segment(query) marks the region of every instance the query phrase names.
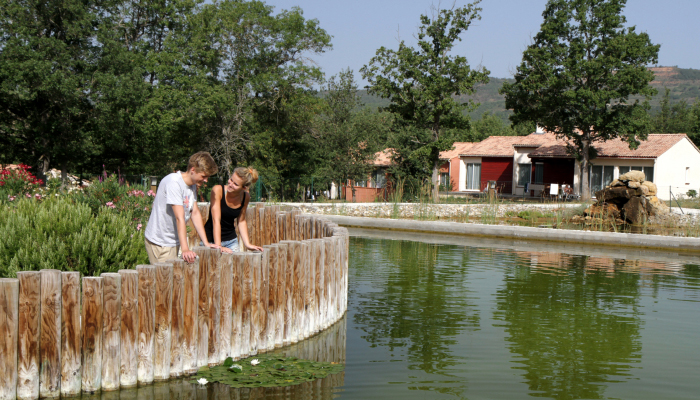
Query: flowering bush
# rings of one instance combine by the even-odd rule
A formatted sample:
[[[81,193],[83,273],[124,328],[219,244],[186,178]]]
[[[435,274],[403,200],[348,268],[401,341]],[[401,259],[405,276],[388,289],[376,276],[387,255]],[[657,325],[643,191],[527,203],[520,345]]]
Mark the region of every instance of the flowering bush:
[[[14,201],[17,196],[24,195],[28,197],[43,184],[42,180],[38,179],[29,171],[31,167],[24,164],[19,164],[17,169],[9,169],[5,168],[0,171],[0,199],[5,200]]]

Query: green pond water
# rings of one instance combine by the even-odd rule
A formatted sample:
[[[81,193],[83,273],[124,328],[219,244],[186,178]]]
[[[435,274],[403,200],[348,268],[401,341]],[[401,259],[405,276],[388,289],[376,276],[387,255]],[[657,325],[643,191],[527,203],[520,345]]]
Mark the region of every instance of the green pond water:
[[[182,380],[120,393],[119,398],[206,399],[523,399],[700,399],[700,257],[658,252],[509,241],[503,241],[355,230],[350,242],[349,299],[347,316],[328,330],[304,342],[278,352],[305,358],[347,363],[345,371],[322,380],[293,387],[269,389],[231,389],[218,384],[199,386]]]

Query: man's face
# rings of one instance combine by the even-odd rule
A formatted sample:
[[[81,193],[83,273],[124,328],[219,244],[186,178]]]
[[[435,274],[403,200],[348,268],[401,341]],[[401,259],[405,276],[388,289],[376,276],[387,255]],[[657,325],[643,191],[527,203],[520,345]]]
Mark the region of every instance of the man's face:
[[[208,175],[204,172],[196,172],[194,166],[190,171],[190,176],[192,177],[193,183],[197,185],[199,189],[203,184],[207,182],[208,180],[209,175]]]

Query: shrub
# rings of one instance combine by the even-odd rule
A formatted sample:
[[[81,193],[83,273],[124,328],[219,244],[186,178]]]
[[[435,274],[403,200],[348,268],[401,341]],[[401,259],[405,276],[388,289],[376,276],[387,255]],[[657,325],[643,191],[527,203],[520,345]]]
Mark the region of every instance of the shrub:
[[[138,264],[149,262],[144,246],[143,229],[134,224],[133,213],[129,211],[119,212],[108,207],[101,207],[95,215],[86,204],[75,202],[68,196],[55,197],[51,196],[42,201],[35,199],[18,199],[0,206],[0,235],[3,239],[0,243],[0,277],[15,277],[17,271],[27,270],[56,269],[67,271],[78,271],[87,276],[96,276],[104,272],[115,272],[120,269],[133,268]]]
[[[141,229],[139,225],[145,226],[151,210],[155,194],[151,189],[146,193],[142,190],[131,187],[127,184],[122,183],[117,177],[112,175],[98,181],[87,187],[82,192],[76,192],[73,196],[76,202],[87,205],[95,216],[104,207],[119,213],[131,213],[131,217],[132,225]]]
[[[693,189],[691,189],[686,194],[688,197],[692,198],[696,198],[697,196],[697,191]]]
[[[19,164],[17,169],[7,169],[3,168],[0,172],[0,202],[11,201],[20,196],[31,196],[37,188],[43,184],[42,180],[36,178],[29,170],[31,167],[24,164]]]

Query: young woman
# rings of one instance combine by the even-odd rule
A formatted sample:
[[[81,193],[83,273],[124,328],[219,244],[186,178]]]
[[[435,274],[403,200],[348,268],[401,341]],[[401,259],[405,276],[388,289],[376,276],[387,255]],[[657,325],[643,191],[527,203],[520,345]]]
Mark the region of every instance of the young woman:
[[[252,168],[237,167],[226,184],[212,187],[209,217],[204,227],[208,242],[221,246],[221,250],[225,252],[235,252],[240,251],[240,242],[246,249],[259,251],[263,251],[262,247],[252,245],[249,240],[246,218],[246,210],[251,196],[247,191],[251,185],[258,180],[258,172]],[[240,235],[240,241],[236,234],[235,225],[236,218],[238,222],[238,228]]]

